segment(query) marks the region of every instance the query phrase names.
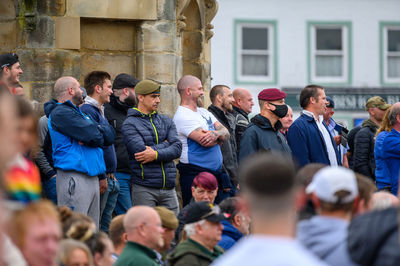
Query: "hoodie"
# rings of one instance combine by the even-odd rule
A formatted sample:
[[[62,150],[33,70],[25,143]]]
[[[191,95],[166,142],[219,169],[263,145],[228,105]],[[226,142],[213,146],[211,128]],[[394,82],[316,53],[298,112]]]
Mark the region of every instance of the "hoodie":
[[[217,246],[219,246],[226,250],[230,249],[237,241],[243,237],[243,234],[237,229],[229,222],[225,220],[221,222],[223,226],[222,236],[220,241]]]
[[[347,250],[347,234],[348,222],[342,219],[324,216],[316,216],[308,220],[301,221],[298,225],[297,238],[306,248],[328,264],[334,266],[338,265],[343,266],[352,266],[357,265],[351,260]]]

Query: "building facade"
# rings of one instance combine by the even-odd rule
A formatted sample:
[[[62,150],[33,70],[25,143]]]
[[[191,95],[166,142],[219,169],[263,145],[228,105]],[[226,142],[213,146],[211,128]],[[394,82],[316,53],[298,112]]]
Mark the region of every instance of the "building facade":
[[[316,0],[248,0],[245,5],[241,0],[220,0],[218,14],[214,20],[215,34],[212,45],[212,85],[224,83],[234,88],[240,87],[249,88],[255,99],[259,91],[268,87],[276,87],[288,92],[287,103],[298,112],[300,108],[298,101],[299,92],[306,84],[319,84],[325,87],[327,95],[332,96],[335,101],[336,112],[335,117],[351,128],[358,120],[367,116],[364,107],[367,98],[376,95],[382,95],[390,104],[400,100],[400,11],[400,2],[393,0],[371,0],[367,1],[351,0],[320,1]],[[255,113],[259,108],[255,106]]]

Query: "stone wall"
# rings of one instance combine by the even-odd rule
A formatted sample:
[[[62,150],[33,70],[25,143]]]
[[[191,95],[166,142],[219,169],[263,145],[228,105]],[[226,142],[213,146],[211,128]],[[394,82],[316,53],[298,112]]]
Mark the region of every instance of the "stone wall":
[[[177,82],[183,74],[191,74],[199,77],[203,82],[205,88],[209,89],[210,81],[210,45],[209,40],[212,36],[212,27],[210,23],[217,10],[216,0],[103,0],[101,6],[97,0],[1,0],[0,5],[0,52],[17,52],[24,71],[21,80],[28,97],[43,103],[51,98],[54,82],[61,76],[70,75],[76,77],[82,84],[85,75],[94,70],[103,70],[109,72],[113,77],[122,72],[131,74],[139,79],[151,79],[162,84],[162,102],[159,111],[172,115],[179,104],[180,99],[176,89]]]

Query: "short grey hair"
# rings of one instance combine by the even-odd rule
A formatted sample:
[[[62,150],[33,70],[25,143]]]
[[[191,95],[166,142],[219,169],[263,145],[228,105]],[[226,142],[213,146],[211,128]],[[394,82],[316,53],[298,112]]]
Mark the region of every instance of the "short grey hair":
[[[196,233],[196,228],[195,228],[198,223],[200,226],[204,224],[206,220],[203,219],[203,220],[198,221],[193,223],[187,224],[184,226],[184,230],[186,233],[188,237],[189,237],[194,234]]]
[[[390,109],[389,117],[388,117],[390,125],[393,126],[395,125],[397,121],[397,117],[400,113],[400,108],[396,106],[393,106],[391,110]]]

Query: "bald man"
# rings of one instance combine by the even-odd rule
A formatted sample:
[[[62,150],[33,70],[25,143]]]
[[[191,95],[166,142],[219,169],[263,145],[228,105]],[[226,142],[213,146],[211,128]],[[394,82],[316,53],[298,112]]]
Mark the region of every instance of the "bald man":
[[[60,206],[68,206],[73,210],[90,216],[98,227],[99,223],[100,209],[99,183],[98,176],[106,171],[103,155],[102,146],[112,144],[116,135],[111,125],[99,124],[90,117],[82,112],[78,105],[83,102],[82,93],[79,82],[74,77],[62,77],[56,81],[54,88],[54,94],[59,102],[53,101],[44,108],[48,110],[49,116],[48,127],[52,145],[52,157],[57,178],[53,177],[56,181],[57,203]]]
[[[201,172],[210,172],[219,179],[222,187],[221,191],[229,192],[232,186],[228,175],[222,168],[222,162],[223,162],[221,150],[219,144],[229,139],[230,135],[227,129],[218,121],[214,115],[207,110],[201,107],[204,93],[204,89],[200,80],[196,77],[189,75],[185,75],[178,82],[178,89],[181,99],[181,103],[176,112],[173,120],[176,126],[179,140],[182,142],[182,152],[179,164],[177,165],[180,175],[180,183],[182,192],[183,206],[187,205],[192,198],[191,187],[194,177]]]
[[[237,151],[237,155],[239,154],[239,150],[241,137],[249,125],[249,121],[248,114],[251,113],[254,104],[253,99],[251,93],[246,89],[242,88],[238,88],[233,91],[233,96],[234,100],[233,105],[233,113],[236,122],[235,133]]]
[[[128,210],[124,217],[123,222],[127,238],[127,242],[125,247],[115,264],[115,266],[128,266],[139,265],[154,266],[159,265],[157,262],[157,256],[154,250],[159,249],[163,246],[164,242],[162,237],[163,229],[160,217],[154,209],[146,206],[135,206]]]

